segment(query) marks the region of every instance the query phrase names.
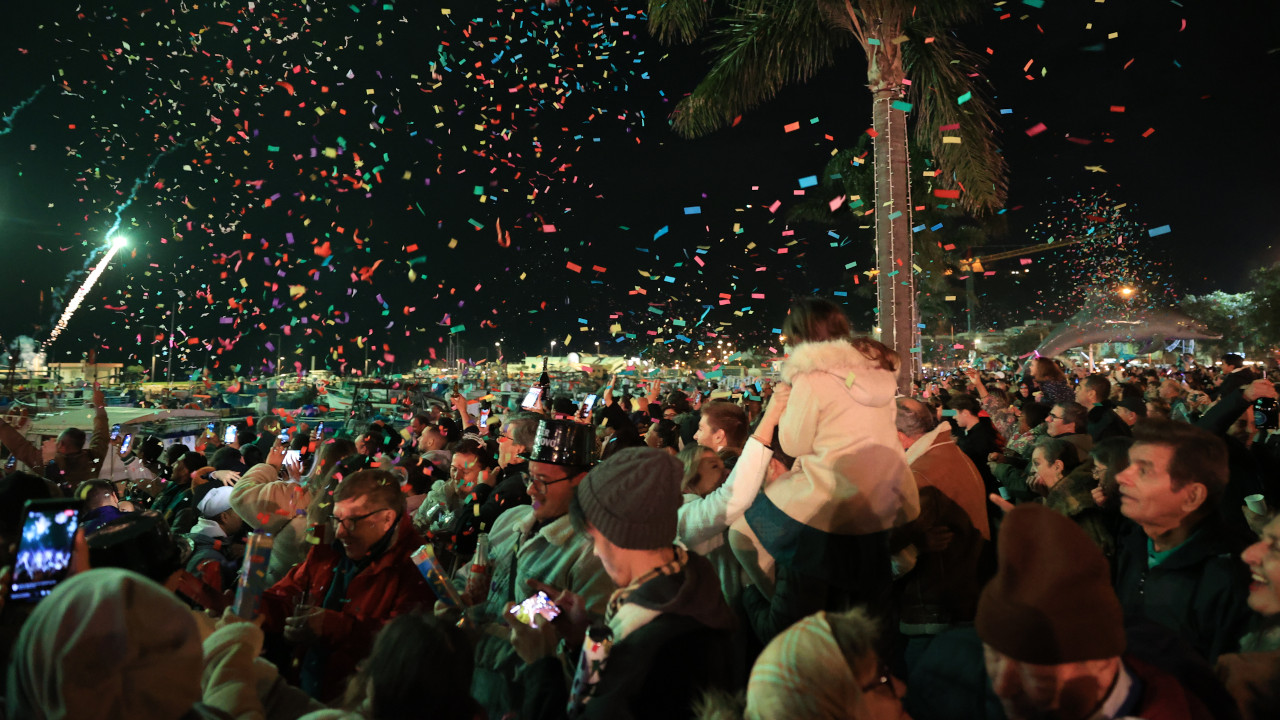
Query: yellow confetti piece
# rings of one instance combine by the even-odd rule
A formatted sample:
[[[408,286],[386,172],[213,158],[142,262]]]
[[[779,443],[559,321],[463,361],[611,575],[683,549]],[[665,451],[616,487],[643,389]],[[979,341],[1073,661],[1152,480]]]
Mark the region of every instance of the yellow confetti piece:
[[[957,136],[944,136],[942,139],[944,144],[961,144],[961,138]]]

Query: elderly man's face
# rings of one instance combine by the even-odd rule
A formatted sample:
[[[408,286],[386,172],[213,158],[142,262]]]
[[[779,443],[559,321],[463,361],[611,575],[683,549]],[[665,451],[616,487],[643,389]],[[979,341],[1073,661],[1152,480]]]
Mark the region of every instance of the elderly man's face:
[[[995,694],[999,697],[1009,720],[1039,720],[1045,718],[1068,720],[1085,720],[1096,708],[1109,689],[1117,671],[1119,662],[1117,658],[1051,665],[1038,665],[1017,661],[984,644],[984,661]]]
[[[1141,526],[1170,527],[1179,523],[1199,506],[1194,494],[1197,487],[1204,489],[1199,483],[1188,482],[1180,489],[1174,490],[1169,469],[1175,450],[1168,446],[1149,443],[1136,443],[1129,450],[1130,466],[1116,476],[1121,498],[1121,513]]]

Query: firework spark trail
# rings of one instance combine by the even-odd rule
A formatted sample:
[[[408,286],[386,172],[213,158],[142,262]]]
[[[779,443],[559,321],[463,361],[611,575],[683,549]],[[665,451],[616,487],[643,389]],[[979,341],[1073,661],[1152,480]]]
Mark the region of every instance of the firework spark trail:
[[[13,128],[13,122],[17,114],[28,105],[35,100],[38,95],[44,90],[45,86],[41,85],[33,94],[13,108],[7,115],[0,117],[0,121],[4,123],[6,127],[0,128],[0,136],[10,133]]]
[[[114,222],[105,234],[109,244],[106,254],[89,275],[65,307],[44,345],[51,345],[66,327],[70,319],[106,268],[122,244],[116,241],[116,233],[122,223],[122,214],[135,200],[138,191],[162,159],[187,144],[182,142],[158,154],[139,177],[135,181],[126,201],[118,207],[114,214]],[[88,262],[92,263],[99,250],[95,250]]]

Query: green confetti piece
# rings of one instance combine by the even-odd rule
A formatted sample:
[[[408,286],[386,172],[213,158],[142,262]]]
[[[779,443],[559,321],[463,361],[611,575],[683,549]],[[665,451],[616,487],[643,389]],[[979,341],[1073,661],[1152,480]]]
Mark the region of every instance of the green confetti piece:
[[[961,105],[967,102],[972,99],[972,92],[967,92],[957,98],[957,104]]]
[[[903,112],[909,112],[913,109],[913,105],[904,101],[899,100],[893,102],[891,106],[894,109],[899,110]]]

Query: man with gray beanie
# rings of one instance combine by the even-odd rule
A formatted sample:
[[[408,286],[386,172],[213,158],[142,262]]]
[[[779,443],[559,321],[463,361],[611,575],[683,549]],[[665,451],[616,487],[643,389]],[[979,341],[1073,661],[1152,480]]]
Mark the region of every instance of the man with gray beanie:
[[[680,462],[664,451],[645,447],[622,449],[591,471],[576,489],[568,513],[575,528],[591,537],[595,553],[618,588],[609,601],[604,626],[591,629],[589,639],[597,647],[605,636],[613,644],[603,668],[588,680],[581,675],[574,681],[573,717],[693,717],[693,702],[708,688],[732,689],[733,667],[731,633],[735,620],[722,595],[717,574],[709,561],[675,544],[683,471]],[[542,624],[534,628],[509,618],[515,648],[529,665],[522,674],[526,690],[524,718],[564,717],[569,699],[560,664],[578,665],[577,653],[570,649],[555,657],[556,637],[573,647],[583,643],[583,636],[570,637],[572,623]]]

